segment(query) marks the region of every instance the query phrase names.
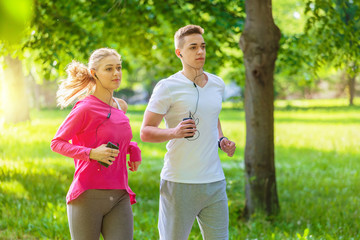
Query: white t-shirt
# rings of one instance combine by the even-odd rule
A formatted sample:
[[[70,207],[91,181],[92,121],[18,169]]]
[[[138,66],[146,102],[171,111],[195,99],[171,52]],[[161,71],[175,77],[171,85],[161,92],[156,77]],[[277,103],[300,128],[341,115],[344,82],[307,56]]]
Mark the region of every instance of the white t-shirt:
[[[167,145],[167,153],[165,154],[164,165],[161,174],[162,179],[174,182],[187,183],[209,183],[219,181],[225,179],[218,153],[218,148],[217,144],[218,136],[218,119],[222,106],[222,98],[224,94],[225,85],[222,79],[212,74],[205,72],[208,77],[208,81],[204,87],[195,87],[192,81],[186,78],[180,71],[166,79],[159,81],[154,89],[147,108],[148,111],[159,114],[165,114],[164,119],[167,128],[175,128],[183,118],[189,117],[190,110],[196,120],[198,133],[192,138],[179,138],[170,140]],[[197,98],[198,100],[198,105],[196,113],[195,113]],[[197,88],[200,94],[198,98]],[[198,139],[194,138],[199,134]]]

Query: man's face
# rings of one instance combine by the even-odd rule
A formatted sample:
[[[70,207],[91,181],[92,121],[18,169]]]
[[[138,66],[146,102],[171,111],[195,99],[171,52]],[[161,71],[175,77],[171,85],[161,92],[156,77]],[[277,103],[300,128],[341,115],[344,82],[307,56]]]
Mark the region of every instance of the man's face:
[[[206,45],[203,38],[201,34],[190,34],[192,35],[185,36],[183,40],[184,42],[183,46],[180,50],[180,52],[182,56],[183,61],[193,67],[198,68],[202,68],[205,63],[206,53]]]

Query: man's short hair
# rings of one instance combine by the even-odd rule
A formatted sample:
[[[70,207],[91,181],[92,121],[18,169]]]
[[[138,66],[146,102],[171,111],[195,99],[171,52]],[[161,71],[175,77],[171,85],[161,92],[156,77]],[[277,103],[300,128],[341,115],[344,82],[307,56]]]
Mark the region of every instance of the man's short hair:
[[[183,47],[184,41],[184,37],[193,34],[200,34],[202,35],[204,33],[204,29],[197,25],[187,25],[177,30],[177,31],[174,36],[175,49],[178,49]]]

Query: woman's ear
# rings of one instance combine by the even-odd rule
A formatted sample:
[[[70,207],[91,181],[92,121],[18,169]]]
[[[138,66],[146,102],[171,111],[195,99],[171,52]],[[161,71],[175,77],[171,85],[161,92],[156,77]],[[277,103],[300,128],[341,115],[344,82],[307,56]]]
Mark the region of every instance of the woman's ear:
[[[91,68],[90,73],[92,77],[97,79],[97,76],[94,70],[92,69]]]

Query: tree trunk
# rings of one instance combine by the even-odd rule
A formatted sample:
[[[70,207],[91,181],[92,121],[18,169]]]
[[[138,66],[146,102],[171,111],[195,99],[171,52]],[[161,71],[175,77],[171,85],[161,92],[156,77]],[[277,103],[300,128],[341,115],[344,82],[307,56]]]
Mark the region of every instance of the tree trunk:
[[[273,21],[271,0],[248,0],[245,2],[246,12],[247,13],[245,27],[240,39],[240,47],[244,54],[244,61],[246,69],[245,100],[246,127],[245,168],[245,176],[246,184],[245,188],[246,196],[246,201],[244,215],[248,220],[255,213],[264,213],[267,215],[273,215],[277,213],[279,209],[279,205],[277,193],[275,172],[274,155],[274,107],[273,103],[274,99],[274,93],[273,78],[275,63],[279,46],[280,31]]]
[[[2,88],[2,101],[4,113],[4,123],[15,123],[28,120],[30,119],[29,114],[29,105],[26,88],[25,80],[22,69],[22,62],[17,58],[13,58],[9,55],[4,57],[5,61],[5,65],[3,71],[4,74]]]
[[[349,75],[348,85],[349,89],[349,105],[352,106],[354,105],[354,101],[355,89],[355,79],[356,77],[354,73],[353,76],[351,76]]]

